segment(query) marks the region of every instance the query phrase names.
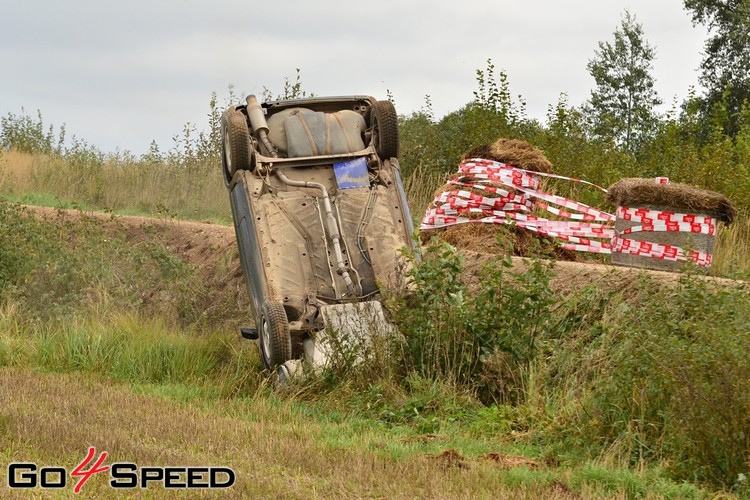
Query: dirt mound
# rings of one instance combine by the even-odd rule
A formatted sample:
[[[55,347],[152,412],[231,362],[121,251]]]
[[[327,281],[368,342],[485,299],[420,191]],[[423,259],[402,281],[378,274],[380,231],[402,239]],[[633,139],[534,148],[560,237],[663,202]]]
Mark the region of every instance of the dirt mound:
[[[252,322],[248,297],[236,246],[234,228],[207,222],[195,222],[128,216],[121,216],[37,207],[27,207],[34,212],[49,219],[61,217],[69,219],[89,217],[101,220],[104,228],[125,236],[133,244],[148,242],[157,242],[191,265],[202,278],[209,291],[210,308],[214,308],[211,317],[227,324],[246,325]],[[636,283],[644,273],[665,284],[675,283],[681,278],[679,273],[646,270],[591,263],[557,261],[552,269],[551,287],[557,294],[564,294],[592,284],[615,293],[637,288]],[[488,248],[462,249],[465,260],[465,269],[463,279],[471,289],[479,287],[482,267],[494,264],[500,258],[488,242]],[[523,271],[528,261],[523,258],[513,257],[514,270]],[[708,278],[720,284],[734,283],[733,281],[719,278]],[[487,241],[491,238],[487,235],[482,235]]]
[[[454,468],[466,469],[470,466],[464,457],[460,453],[452,449],[450,450],[446,450],[436,455],[429,457],[445,469]]]
[[[537,462],[520,456],[507,455],[496,452],[492,452],[479,456],[483,459],[497,464],[501,468],[507,470],[518,467],[526,467],[533,470],[539,469],[541,465]]]
[[[200,308],[205,311],[209,320],[218,321],[231,327],[252,324],[249,301],[237,250],[234,227],[207,222],[180,221],[175,219],[117,215],[29,206],[29,210],[41,217],[51,220],[63,219],[74,221],[84,218],[99,220],[106,231],[117,236],[123,236],[128,243],[134,245],[156,242],[162,245],[170,252],[189,264],[200,277],[205,288],[202,292]],[[145,300],[159,300],[159,295],[155,293],[153,297],[144,297]]]

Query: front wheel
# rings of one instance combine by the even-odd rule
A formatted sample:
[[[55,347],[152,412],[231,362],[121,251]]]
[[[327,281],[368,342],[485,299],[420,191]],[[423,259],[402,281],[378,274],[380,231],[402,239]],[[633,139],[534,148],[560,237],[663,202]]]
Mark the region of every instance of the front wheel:
[[[273,370],[280,365],[292,358],[291,338],[288,321],[284,308],[279,302],[269,301],[262,303],[259,330],[260,349],[261,357],[265,367],[269,370]]]

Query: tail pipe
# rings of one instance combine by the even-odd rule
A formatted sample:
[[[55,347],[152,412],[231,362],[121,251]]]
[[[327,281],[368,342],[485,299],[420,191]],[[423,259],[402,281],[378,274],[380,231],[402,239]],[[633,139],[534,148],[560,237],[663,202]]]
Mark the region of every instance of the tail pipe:
[[[326,220],[326,228],[333,245],[337,268],[337,273],[342,276],[348,291],[351,296],[357,296],[357,288],[351,278],[349,270],[345,263],[341,247],[341,238],[335,216],[334,216],[328,193],[326,187],[322,184],[314,182],[302,181],[295,181],[288,178],[280,169],[276,169],[275,173],[282,182],[290,186],[318,189],[322,195],[322,202]]]

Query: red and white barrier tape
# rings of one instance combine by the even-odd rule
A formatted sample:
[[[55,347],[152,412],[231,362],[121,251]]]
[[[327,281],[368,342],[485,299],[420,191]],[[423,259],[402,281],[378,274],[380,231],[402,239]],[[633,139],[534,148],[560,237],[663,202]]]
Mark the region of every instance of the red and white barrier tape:
[[[572,250],[609,254],[611,247],[610,241],[615,234],[612,226],[615,216],[570,199],[540,191],[540,176],[550,177],[584,183],[606,192],[603,188],[582,180],[524,170],[502,163],[481,159],[470,159],[459,164],[459,177],[449,182],[458,189],[438,194],[422,220],[421,229],[431,229],[469,222],[478,222],[500,224],[512,224],[540,234],[561,240],[561,247]],[[531,214],[534,208],[542,209],[554,215],[568,220],[551,220]],[[480,190],[496,196],[483,196],[466,189]],[[483,217],[471,218],[466,216],[478,214]]]
[[[716,222],[714,218],[665,211],[661,212],[619,206],[615,215],[567,198],[540,191],[540,176],[586,184],[606,193],[606,189],[584,180],[522,169],[498,162],[482,159],[470,159],[461,163],[458,170],[459,176],[448,182],[458,189],[439,193],[425,214],[420,229],[435,229],[463,223],[476,222],[498,224],[513,224],[539,234],[558,239],[561,247],[570,250],[606,254],[617,252],[675,261],[692,261],[701,267],[710,265],[711,255],[703,252],[685,251],[679,247],[635,240],[621,236],[639,232],[686,232],[711,235],[715,234]],[[616,234],[613,224],[616,218],[642,223]],[[535,207],[567,220],[551,220],[531,214]],[[471,192],[466,189],[480,190],[496,196],[485,196]],[[657,178],[655,182],[663,184],[669,183],[668,178]]]
[[[641,232],[678,232],[707,235],[711,236],[715,234],[718,221],[713,217],[667,211],[657,211],[624,207],[618,207],[616,213],[618,218],[642,224],[638,226],[633,226],[618,233],[612,240],[612,252],[623,253],[672,261],[690,261],[701,267],[709,267],[713,256],[709,253],[692,250],[686,251],[680,247],[658,243],[635,240],[621,236]]]

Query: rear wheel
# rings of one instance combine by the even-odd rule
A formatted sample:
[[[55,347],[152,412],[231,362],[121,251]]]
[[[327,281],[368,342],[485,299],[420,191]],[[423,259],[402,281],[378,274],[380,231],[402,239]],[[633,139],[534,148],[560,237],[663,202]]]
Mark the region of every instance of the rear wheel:
[[[377,154],[383,160],[393,157],[398,157],[399,151],[398,117],[394,105],[389,101],[377,101],[373,104],[371,123],[374,132],[373,139]]]
[[[249,131],[245,114],[233,106],[226,110],[222,116],[221,125],[222,149],[222,161],[225,180],[227,185],[231,182],[232,178],[237,170],[252,170],[253,166],[254,158]]]
[[[279,302],[267,301],[262,305],[259,329],[260,345],[261,356],[264,364],[267,369],[272,370],[292,358],[291,338],[288,321],[284,308]]]

